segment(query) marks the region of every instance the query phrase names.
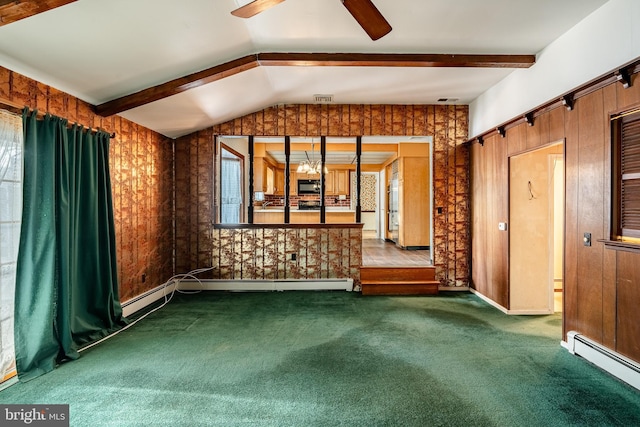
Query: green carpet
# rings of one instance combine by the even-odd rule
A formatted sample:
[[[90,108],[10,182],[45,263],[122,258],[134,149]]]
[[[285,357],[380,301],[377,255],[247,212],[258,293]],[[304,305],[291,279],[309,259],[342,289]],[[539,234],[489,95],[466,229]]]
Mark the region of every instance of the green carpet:
[[[72,426],[339,426],[567,426],[640,425],[640,393],[561,348],[561,319],[560,315],[515,317],[503,314],[469,293],[454,293],[433,297],[363,297],[358,293],[336,292],[210,293],[178,296],[167,306],[116,337],[83,353],[81,358],[28,383],[20,383],[0,392],[1,403],[69,403]]]

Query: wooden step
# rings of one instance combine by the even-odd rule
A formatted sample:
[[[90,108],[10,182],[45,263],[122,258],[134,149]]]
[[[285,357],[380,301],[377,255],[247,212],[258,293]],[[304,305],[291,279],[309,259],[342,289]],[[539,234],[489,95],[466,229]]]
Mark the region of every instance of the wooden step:
[[[423,267],[409,266],[405,267],[401,266],[361,266],[360,271],[361,280],[424,280],[435,281],[435,267],[427,266]]]
[[[435,267],[409,267],[387,266],[371,266],[373,267],[361,266],[361,282],[363,295],[433,295],[438,293],[439,282],[435,278]]]

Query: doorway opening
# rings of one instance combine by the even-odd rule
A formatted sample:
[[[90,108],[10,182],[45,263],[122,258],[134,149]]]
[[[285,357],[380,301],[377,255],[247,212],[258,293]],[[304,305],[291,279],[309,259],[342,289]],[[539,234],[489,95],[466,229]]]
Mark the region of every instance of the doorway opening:
[[[564,180],[564,163],[563,154],[564,144],[561,142],[509,158],[509,287],[509,314],[551,314],[562,310],[563,268]]]
[[[384,142],[388,146],[387,151],[394,151],[394,155],[368,169],[366,164],[362,166],[364,171],[362,175],[363,188],[375,195],[375,205],[371,209],[370,218],[365,211],[366,203],[361,202],[363,208],[362,219],[363,225],[362,266],[426,267],[432,265],[433,228],[432,207],[433,192],[432,155],[432,137],[388,137]],[[368,144],[382,143],[380,141],[370,141],[363,138],[363,148]],[[369,177],[372,185],[366,184]],[[362,197],[367,193],[363,192]]]

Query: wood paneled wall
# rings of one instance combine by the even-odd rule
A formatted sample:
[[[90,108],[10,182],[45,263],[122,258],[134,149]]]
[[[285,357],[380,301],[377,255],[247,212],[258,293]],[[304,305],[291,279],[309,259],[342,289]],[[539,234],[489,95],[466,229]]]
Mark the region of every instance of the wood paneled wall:
[[[442,284],[450,286],[468,286],[470,249],[468,190],[469,192],[469,148],[460,144],[466,140],[468,131],[468,106],[400,105],[283,105],[271,107],[178,139],[176,143],[176,270],[179,272],[210,265],[212,246],[211,207],[213,194],[213,135],[304,136],[429,135],[434,137],[434,242],[433,254],[438,278]],[[443,213],[437,214],[437,208]]]
[[[640,103],[640,80],[634,74],[632,87],[626,89],[619,83],[613,83],[577,99],[572,112],[560,107],[545,112],[530,126],[524,123],[507,129],[505,138],[495,135],[485,139],[484,146],[474,143],[471,148],[472,190],[472,287],[505,308],[509,308],[509,266],[508,233],[498,230],[498,222],[508,221],[508,157],[561,140],[565,141],[565,266],[564,277],[564,334],[573,329],[606,346],[640,362],[640,310],[636,310],[640,302],[640,283],[636,280],[639,276],[640,254],[621,252],[605,248],[598,240],[610,237],[611,180],[610,169],[610,113],[621,110]],[[584,246],[582,241],[584,232],[592,233],[592,247]]]
[[[88,127],[99,127],[116,134],[110,145],[110,165],[115,218],[118,273],[121,300],[125,301],[159,285],[173,275],[173,154],[172,141],[158,134],[118,116],[104,118],[94,114],[90,105],[72,96],[4,68],[0,67],[0,98],[61,117]]]

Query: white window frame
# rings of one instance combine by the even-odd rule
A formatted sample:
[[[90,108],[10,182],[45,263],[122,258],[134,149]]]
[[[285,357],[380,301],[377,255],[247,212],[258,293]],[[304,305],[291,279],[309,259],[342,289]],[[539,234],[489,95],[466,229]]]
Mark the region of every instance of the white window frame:
[[[23,154],[23,140],[22,121],[21,117],[0,109],[0,242],[0,307],[0,384],[14,377],[16,373],[15,364],[15,352],[13,331],[15,283],[22,210]]]

